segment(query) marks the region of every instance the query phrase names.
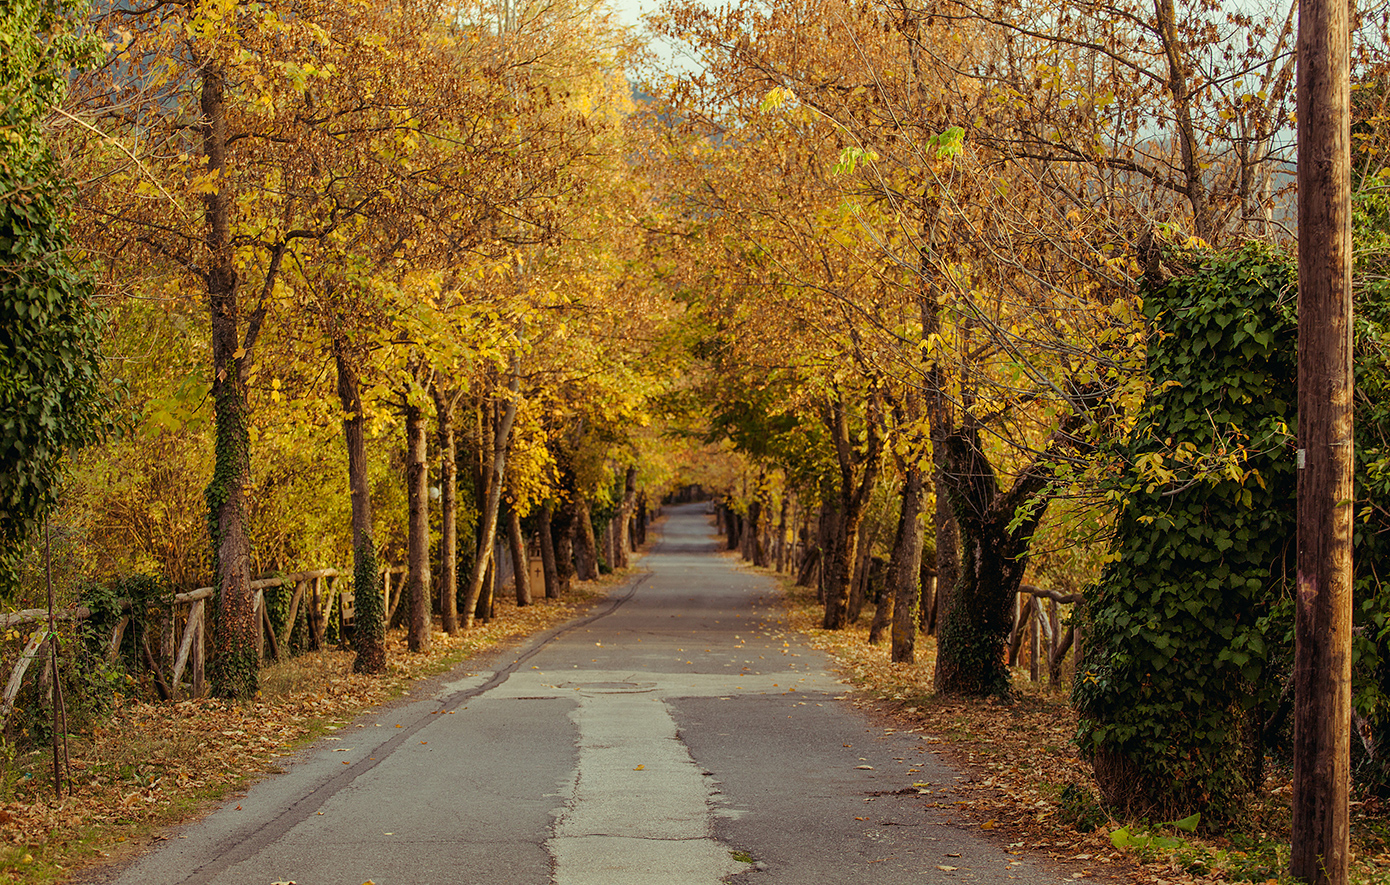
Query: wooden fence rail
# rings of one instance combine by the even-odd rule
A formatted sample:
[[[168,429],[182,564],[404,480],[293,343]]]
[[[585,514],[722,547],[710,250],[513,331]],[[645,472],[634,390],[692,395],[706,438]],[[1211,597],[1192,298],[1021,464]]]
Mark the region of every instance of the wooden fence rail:
[[[255,592],[254,605],[261,627],[258,637],[258,652],[265,661],[265,643],[269,641],[271,658],[279,662],[288,646],[301,608],[306,607],[311,649],[323,648],[326,629],[335,604],[340,607],[341,623],[351,627],[353,615],[352,589],[338,584],[345,573],[331,568],[253,580],[249,586]],[[200,697],[205,691],[204,677],[207,603],[215,593],[211,586],[173,595],[164,638],[167,652],[175,659],[167,682],[144,635],[139,638],[139,655],[152,675],[161,698],[168,700],[180,696],[185,673],[189,678],[189,697]],[[0,731],[13,711],[25,674],[34,660],[39,659],[50,638],[47,627],[49,615],[47,609],[31,609],[0,615],[0,633],[30,625],[34,626],[0,696]],[[406,568],[384,568],[382,585],[385,603],[383,611],[394,611],[405,585]],[[295,587],[283,624],[274,624],[263,594],[266,589],[291,586]],[[122,601],[121,612],[105,645],[108,662],[116,660],[125,632],[133,617],[131,602]],[[53,613],[56,620],[79,621],[92,616],[89,607],[77,605]],[[176,648],[173,633],[180,632]]]
[[[1009,646],[1009,665],[1017,665],[1026,638],[1028,644],[1030,679],[1037,683],[1042,676],[1041,668],[1045,663],[1048,680],[1053,686],[1060,683],[1062,666],[1067,652],[1075,648],[1077,652],[1073,660],[1079,656],[1081,635],[1076,620],[1072,619],[1065,632],[1061,631],[1059,605],[1081,602],[1082,596],[1025,584],[1020,586],[1015,607],[1014,625]]]

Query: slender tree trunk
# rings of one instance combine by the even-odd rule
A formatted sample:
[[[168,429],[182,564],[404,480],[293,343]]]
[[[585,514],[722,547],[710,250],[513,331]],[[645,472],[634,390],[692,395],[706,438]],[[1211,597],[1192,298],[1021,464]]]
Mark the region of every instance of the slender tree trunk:
[[[351,504],[354,559],[354,616],[353,641],[355,652],[354,671],[361,673],[382,673],[386,667],[385,638],[386,634],[385,607],[375,549],[364,437],[364,419],[357,378],[349,362],[342,341],[334,340],[338,395],[344,414],[343,427],[346,446]]]
[[[492,559],[492,549],[495,543],[498,515],[505,476],[506,458],[519,401],[520,354],[514,354],[512,358],[511,375],[508,388],[509,395],[501,417],[494,431],[491,466],[487,481],[487,496],[480,519],[481,527],[478,544],[478,552],[474,562],[464,607],[464,629],[470,628],[475,617],[475,606],[482,592],[486,570]]]
[[[440,465],[439,478],[441,492],[440,535],[440,605],[443,631],[448,635],[458,631],[457,592],[458,577],[457,534],[457,474],[456,447],[452,404],[439,385],[431,385],[431,393],[436,406],[438,456]]]
[[[530,586],[527,549],[519,515],[514,507],[508,506],[508,534],[509,546],[514,566],[514,582],[518,608],[530,605],[532,601],[532,590]]]
[[[923,541],[923,529],[920,517],[923,480],[920,468],[913,466],[907,471],[901,501],[899,526],[895,540],[889,574],[890,594],[893,601],[892,624],[891,661],[901,663],[912,663],[915,659],[915,636],[917,628]]]
[[[1304,0],[1300,5],[1297,80],[1299,267],[1298,519],[1292,834],[1291,870],[1294,876],[1316,885],[1345,885],[1349,872],[1349,826],[1354,490],[1352,334],[1352,249],[1350,187],[1349,4],[1322,0]]]
[[[574,500],[571,496],[565,500],[556,514],[553,535],[558,587],[561,594],[568,594],[572,588],[572,583],[576,576],[574,550],[574,539],[577,521]]]
[[[205,279],[211,327],[216,466],[206,493],[217,586],[211,635],[211,688],[216,696],[243,699],[253,697],[258,689],[259,662],[257,647],[260,625],[250,585],[250,551],[245,522],[246,490],[250,474],[248,417],[249,413],[245,374],[246,356],[239,338],[238,276],[231,239],[231,216],[235,197],[225,175],[228,164],[224,73],[211,62],[202,69],[200,103],[203,152],[209,174],[222,176],[223,186],[204,197],[204,235],[208,255]]]
[[[861,525],[855,556],[855,570],[846,614],[847,624],[852,625],[858,623],[868,597],[872,568],[872,550],[879,528],[877,520],[867,526]]]
[[[484,574],[481,591],[472,609],[474,621],[485,623],[492,618],[498,572],[496,556],[489,556],[487,568]]]
[[[617,537],[615,541],[615,551],[617,560],[614,564],[615,568],[628,568],[629,562],[630,540],[632,536],[633,515],[637,499],[637,470],[635,465],[629,465],[625,473],[623,498],[618,511],[617,522]]]
[[[789,519],[790,496],[784,493],[782,497],[775,546],[775,560],[776,570],[779,574],[788,570],[788,563],[786,539]]]
[[[597,580],[599,574],[597,556],[597,544],[592,525],[591,514],[587,500],[582,494],[577,496],[575,511],[576,528],[575,537],[575,554],[577,575],[581,581]]]
[[[557,566],[552,521],[553,505],[548,500],[541,507],[539,537],[545,586],[545,595],[547,599],[559,599],[561,588]]]
[[[432,639],[432,615],[429,554],[430,550],[427,446],[426,425],[422,409],[408,402],[405,411],[407,458],[408,553],[409,581],[407,591],[409,604],[408,647],[413,652],[429,651]]]

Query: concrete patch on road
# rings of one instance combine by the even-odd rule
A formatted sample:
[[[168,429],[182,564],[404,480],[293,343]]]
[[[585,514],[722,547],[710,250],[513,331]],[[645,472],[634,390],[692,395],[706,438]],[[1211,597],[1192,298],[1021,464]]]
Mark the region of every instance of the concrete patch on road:
[[[718,885],[723,878],[749,869],[734,859],[730,848],[713,838],[712,785],[678,737],[674,719],[662,698],[646,692],[580,692],[580,705],[569,715],[577,728],[578,763],[570,799],[558,814],[554,836],[545,843],[555,861],[555,885],[620,885],[659,882],[663,885]]]

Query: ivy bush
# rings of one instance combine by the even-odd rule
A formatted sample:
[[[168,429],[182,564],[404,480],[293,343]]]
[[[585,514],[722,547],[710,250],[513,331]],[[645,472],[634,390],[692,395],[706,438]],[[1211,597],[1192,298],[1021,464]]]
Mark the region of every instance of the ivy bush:
[[[1121,503],[1111,561],[1089,593],[1086,663],[1073,688],[1081,716],[1079,740],[1105,798],[1122,813],[1168,820],[1201,810],[1205,823],[1219,825],[1239,816],[1250,791],[1260,783],[1263,727],[1277,709],[1292,644],[1291,577],[1293,573],[1296,485],[1292,424],[1297,401],[1295,280],[1290,262],[1269,250],[1252,246],[1235,253],[1190,255],[1185,273],[1145,287],[1143,313],[1151,328],[1147,367],[1152,387],[1134,428],[1117,450],[1124,466],[1109,491]]]
[[[1285,752],[1289,743],[1296,510],[1295,441],[1297,393],[1295,276],[1292,260],[1255,245],[1237,252],[1178,255],[1190,264],[1179,276],[1146,287],[1144,312],[1152,330],[1147,369],[1152,390],[1133,430],[1116,452],[1126,466],[1110,490],[1121,505],[1111,562],[1088,595],[1089,652],[1073,694],[1081,714],[1079,740],[1108,802],[1128,814],[1170,819],[1201,810],[1205,824],[1218,827],[1239,817],[1250,794],[1259,788],[1265,754]],[[1385,795],[1390,792],[1390,591],[1382,578],[1390,537],[1390,290],[1386,275],[1364,273],[1380,251],[1377,230],[1390,229],[1390,200],[1373,193],[1358,203],[1359,270],[1355,319],[1356,453],[1355,601],[1353,699],[1357,729],[1352,745],[1359,788]]]

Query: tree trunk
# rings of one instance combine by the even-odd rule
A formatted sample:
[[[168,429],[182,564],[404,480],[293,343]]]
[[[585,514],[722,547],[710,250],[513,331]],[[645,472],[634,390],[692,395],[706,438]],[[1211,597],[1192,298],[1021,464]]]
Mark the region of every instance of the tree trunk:
[[[518,608],[530,605],[532,601],[529,574],[527,549],[519,515],[514,507],[508,506],[508,534],[509,546],[514,566],[514,583]]]
[[[1022,473],[1008,492],[1000,494],[994,472],[981,446],[978,431],[972,428],[952,434],[946,444],[946,470],[951,482],[949,491],[962,537],[961,576],[939,633],[936,681],[938,691],[948,694],[979,696],[1007,694],[1010,684],[1005,654],[1012,630],[1015,599],[1027,567],[1030,538],[1046,507],[1034,506],[1022,520],[1018,516],[1019,508],[1043,488],[1051,472],[1045,458],[1039,458]]]
[[[491,465],[488,472],[486,500],[480,518],[480,528],[477,552],[464,604],[464,629],[470,628],[476,616],[474,608],[482,592],[487,567],[491,562],[505,472],[506,458],[519,402],[520,357],[515,353],[512,358],[511,375],[508,387],[509,393],[502,415],[494,430]]]
[[[443,631],[448,635],[458,631],[457,592],[457,473],[456,448],[452,404],[438,384],[431,385],[431,393],[436,405],[437,439],[440,468],[439,482],[441,491],[440,536],[439,552],[440,558],[440,605]]]
[[[408,629],[408,647],[413,652],[429,651],[432,638],[432,611],[430,587],[430,550],[427,445],[426,426],[422,408],[407,402],[405,410],[407,449],[406,470],[407,480],[408,530],[407,552],[409,575],[407,591],[409,604]]]
[[[471,608],[474,621],[485,623],[492,618],[497,579],[497,562],[495,556],[490,555],[476,603]]]
[[[634,510],[637,499],[637,470],[635,465],[629,465],[626,471],[624,481],[624,492],[617,516],[617,528],[615,542],[615,557],[614,568],[627,568],[629,564],[629,557]]]
[[[911,664],[915,659],[915,639],[919,618],[917,610],[921,600],[921,566],[923,543],[923,528],[920,517],[923,480],[920,469],[914,467],[909,470],[901,510],[901,518],[909,527],[903,539],[903,557],[898,557],[899,544],[895,538],[892,592],[897,603],[893,619],[891,661]]]
[[[779,574],[788,570],[788,563],[786,537],[789,519],[789,510],[790,496],[784,493],[782,497],[775,543],[775,564],[776,570]]]
[[[552,522],[552,504],[547,500],[542,506],[540,514],[539,540],[543,567],[545,598],[550,599],[559,599],[561,589],[557,567]]]
[[[855,556],[855,571],[846,616],[848,625],[857,625],[868,597],[872,568],[872,551],[879,527],[876,521],[868,526],[861,525]]]
[[[645,491],[638,493],[637,516],[634,525],[634,536],[633,543],[634,549],[643,547],[646,543],[649,518],[649,509]]]
[[[945,620],[951,606],[952,596],[959,578],[960,558],[959,528],[950,507],[949,496],[944,489],[942,468],[938,467],[934,470],[935,477],[936,501],[933,516],[936,552],[934,592],[929,633],[936,634]]]
[[[879,607],[885,614],[882,627],[877,612],[874,624],[881,630],[892,620],[891,661],[901,663],[912,663],[915,659],[915,635],[917,629],[923,533],[920,517],[923,482],[920,468],[913,466],[907,470],[901,495],[899,520],[890,561],[887,586]],[[870,642],[877,641],[871,630]]]
[[[337,391],[344,414],[343,427],[347,452],[348,474],[351,502],[354,561],[354,616],[353,641],[355,652],[354,671],[360,673],[382,673],[386,667],[385,637],[386,633],[386,614],[374,544],[373,523],[364,440],[364,419],[357,378],[349,362],[342,341],[334,340],[334,353],[337,370]]]
[[[227,182],[226,84],[222,70],[210,62],[202,71],[200,102],[203,149],[209,174],[220,176],[225,185],[204,197],[205,243],[208,255],[205,277],[208,308],[211,320],[212,370],[212,396],[214,405],[216,465],[206,493],[217,589],[211,635],[211,687],[214,695],[245,700],[256,695],[260,663],[257,647],[260,625],[250,585],[250,551],[246,529],[245,496],[250,473],[248,420],[249,416],[245,373],[246,357],[239,340],[238,274],[230,238],[233,194]]]
[[[880,457],[881,447],[877,395],[872,393],[868,396],[865,420],[865,444],[862,452],[856,452],[851,445],[848,424],[842,399],[837,399],[827,407],[823,417],[835,443],[839,472],[840,520],[835,545],[828,558],[824,623],[824,629],[844,629],[849,623],[851,584],[856,574],[855,568],[861,522],[881,465]],[[857,466],[860,472],[856,482],[854,472]]]
[[[572,497],[566,499],[557,512],[553,528],[553,535],[558,592],[568,594],[572,588],[572,583],[576,575],[574,551],[574,539],[577,521],[574,501]]]
[[[599,575],[597,556],[597,543],[593,529],[590,510],[587,500],[583,495],[578,494],[575,506],[575,548],[576,570],[579,581],[595,581]]]

